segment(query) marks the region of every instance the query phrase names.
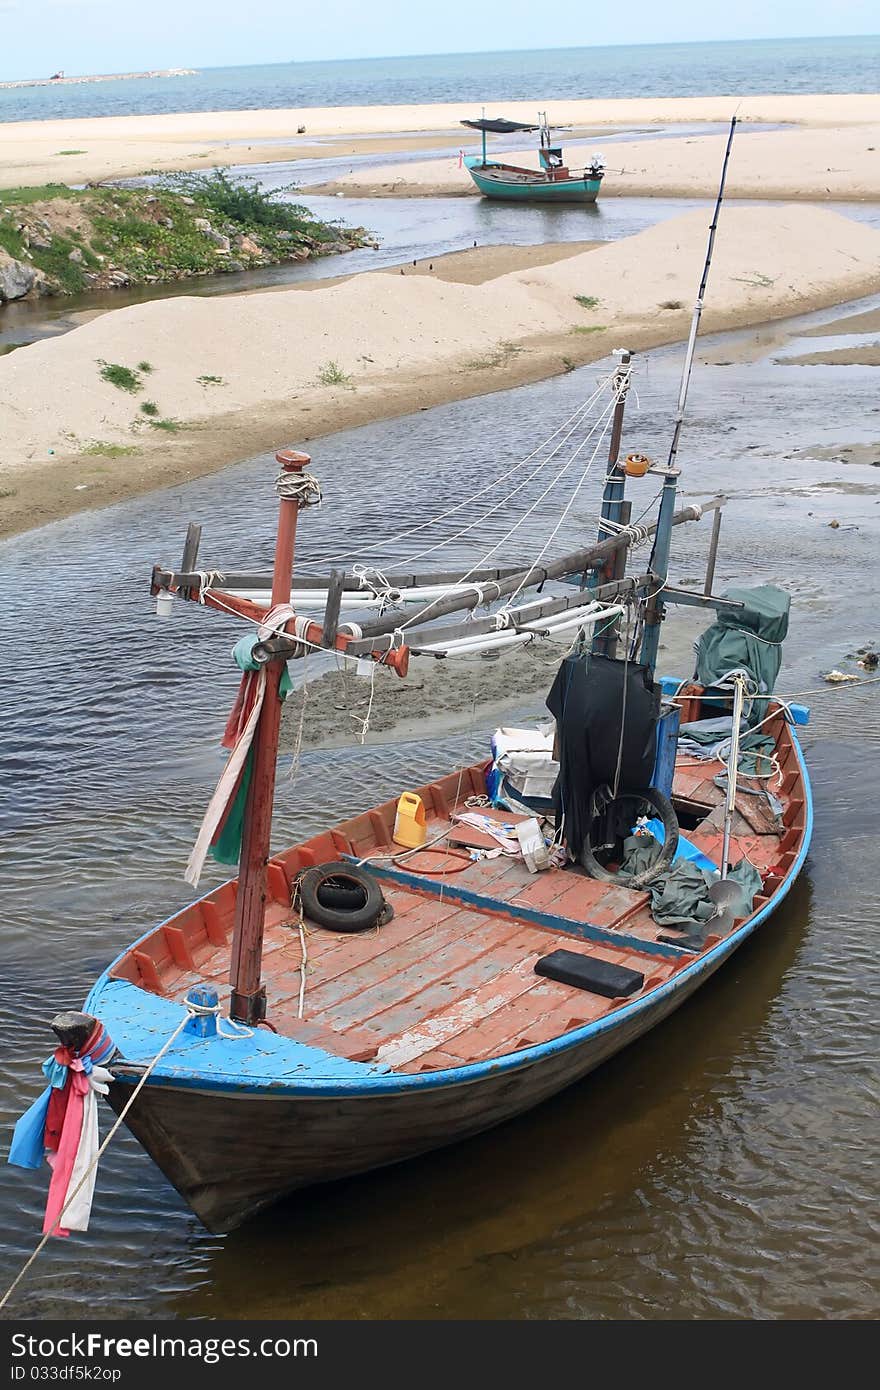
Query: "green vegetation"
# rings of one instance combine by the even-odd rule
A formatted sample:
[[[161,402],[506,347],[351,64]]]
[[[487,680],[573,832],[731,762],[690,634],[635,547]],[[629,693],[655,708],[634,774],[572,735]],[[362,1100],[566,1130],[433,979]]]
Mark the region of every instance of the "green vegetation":
[[[594,296],[580,295],[575,295],[574,300],[584,308],[591,310],[597,308],[600,302],[598,298]]]
[[[16,497],[19,494],[17,489],[2,488],[0,491],[0,500],[2,500]]]
[[[152,373],[154,369],[151,363],[147,361],[140,361],[137,367],[138,371],[144,374],[148,374]]]
[[[6,189],[0,189],[0,207],[28,205],[57,198],[72,199],[78,196],[77,191],[64,184],[47,184],[40,186],[22,186]]]
[[[329,361],[319,370],[317,379],[319,384],[325,386],[341,386],[347,388],[354,389],[354,384],[352,376],[344,372],[342,368],[334,361]]]
[[[607,325],[597,324],[595,325],[585,325],[575,326],[571,331],[575,334],[589,334],[606,331]]]
[[[179,421],[169,418],[151,419],[149,422],[151,427],[155,429],[170,433],[175,433],[180,431],[183,427]]]
[[[502,341],[494,351],[482,357],[468,360],[465,364],[465,370],[483,370],[500,367],[506,364],[510,357],[524,351],[520,346],[508,341]]]
[[[99,360],[100,374],[102,379],[121,390],[135,394],[142,388],[142,380],[139,373],[121,364],[109,363]]]
[[[137,452],[135,446],[128,446],[101,441],[95,441],[80,450],[81,455],[85,456],[114,458],[131,455]]]
[[[147,400],[142,402],[140,406],[140,411],[145,415],[149,417],[157,417],[159,414],[159,407],[155,402]]]
[[[264,190],[260,184],[235,180],[220,169],[211,173],[190,173],[164,177],[151,187],[129,189],[99,186],[76,190],[60,184],[0,191],[0,247],[42,272],[48,292],[76,293],[86,289],[161,282],[300,259],[363,243],[368,235],[363,228],[353,229],[315,219],[305,207],[285,200],[290,189]]]
[[[67,149],[56,152],[56,155],[61,156],[69,156],[85,154],[87,151],[79,149]]]
[[[197,382],[203,386],[216,385],[224,385],[225,381],[222,377],[214,375],[202,375],[197,378]]]
[[[568,357],[564,355],[561,359],[563,370],[567,373],[574,371],[578,364]]]

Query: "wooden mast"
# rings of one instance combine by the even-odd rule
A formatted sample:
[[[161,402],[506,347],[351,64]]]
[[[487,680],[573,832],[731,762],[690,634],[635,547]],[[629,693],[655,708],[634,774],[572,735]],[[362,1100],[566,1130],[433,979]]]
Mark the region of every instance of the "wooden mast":
[[[265,987],[260,982],[268,867],[281,707],[279,689],[284,662],[275,658],[266,667],[266,686],[260,717],[254,737],[251,776],[245,804],[230,969],[230,1018],[245,1023],[259,1023],[266,1015]],[[299,500],[281,495],[280,501],[270,607],[286,604],[290,601]],[[275,454],[283,474],[301,474],[310,461],[309,455],[285,449]]]
[[[601,507],[601,519],[598,536],[600,544],[608,538],[610,529],[601,524],[607,521],[625,525],[629,520],[629,505],[624,500],[626,476],[619,463],[619,458],[626,402],[632,369],[632,352],[626,349],[618,349],[619,362],[613,378],[617,396],[614,411],[606,477]],[[614,551],[595,572],[594,582],[598,586],[624,576],[627,562],[627,546]],[[618,618],[609,629],[593,637],[592,651],[597,654],[615,655],[619,622]]]

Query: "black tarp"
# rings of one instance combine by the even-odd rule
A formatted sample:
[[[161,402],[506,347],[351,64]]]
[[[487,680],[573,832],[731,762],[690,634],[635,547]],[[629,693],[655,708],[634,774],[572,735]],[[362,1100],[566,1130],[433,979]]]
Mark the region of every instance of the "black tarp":
[[[621,793],[642,789],[650,785],[656,756],[656,731],[660,708],[660,687],[654,685],[647,666],[596,655],[572,655],[563,660],[545,703],[557,722],[560,772],[553,792],[557,822],[564,815],[564,839],[572,856],[577,859],[589,828],[589,806],[594,789],[605,784],[613,786],[619,751],[624,690],[626,695],[622,761],[619,789]]]
[[[501,118],[483,118],[474,120],[460,120],[461,124],[472,129],[494,133],[532,132],[538,130],[540,126],[529,124],[525,124]]]

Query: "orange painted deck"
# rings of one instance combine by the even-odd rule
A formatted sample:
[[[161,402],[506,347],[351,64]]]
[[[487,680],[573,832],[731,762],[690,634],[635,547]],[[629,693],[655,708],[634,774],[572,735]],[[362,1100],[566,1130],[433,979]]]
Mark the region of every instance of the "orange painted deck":
[[[280,1033],[356,1061],[378,1061],[398,1071],[440,1070],[507,1054],[559,1036],[620,1007],[624,1003],[536,976],[534,963],[560,946],[643,972],[643,995],[672,978],[695,957],[658,943],[660,929],[651,916],[648,894],[593,880],[571,867],[530,874],[522,862],[507,857],[463,863],[460,871],[442,877],[418,871],[418,854],[391,866],[391,857],[404,853],[391,841],[396,799],[275,856],[270,860],[263,963],[268,1022]],[[195,982],[212,983],[226,997],[236,889],[234,880],[186,908],[122,956],[110,975],[178,1001]],[[304,1018],[297,1018],[301,979],[300,921],[291,908],[291,886],[299,870],[346,856],[375,857],[374,867],[405,870],[408,883],[381,882],[395,915],[387,926],[353,935],[335,933],[306,922],[307,960]],[[784,807],[780,824],[772,818],[765,799],[739,792],[731,842],[732,862],[745,856],[762,872],[763,888],[753,907],[756,913],[780,886],[795,861],[805,830],[805,799],[796,752],[785,719],[779,714],[765,729],[774,737],[781,775],[772,788]],[[714,862],[720,861],[724,794],[712,780],[722,766],[679,756],[674,783],[674,804],[699,824],[683,833]],[[482,768],[477,765],[418,789],[428,811],[428,839],[455,832],[449,814],[485,791]],[[598,930],[599,939],[578,936],[578,923]],[[458,889],[480,898],[476,904],[453,900]],[[542,924],[529,919],[536,913],[549,915]],[[705,950],[719,941],[709,935]]]

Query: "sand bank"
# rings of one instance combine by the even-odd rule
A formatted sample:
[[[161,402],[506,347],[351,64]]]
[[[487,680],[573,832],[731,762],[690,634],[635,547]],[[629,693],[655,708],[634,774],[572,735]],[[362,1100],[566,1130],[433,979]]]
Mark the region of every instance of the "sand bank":
[[[142,174],[148,171],[208,167],[217,164],[265,162],[362,153],[379,153],[412,147],[411,136],[442,132],[461,144],[474,133],[464,131],[458,122],[474,113],[468,102],[429,105],[294,109],[75,119],[0,124],[0,187],[58,181],[73,183]],[[502,103],[504,116],[533,122],[539,106],[553,123],[581,128],[728,121],[736,108],[743,122],[793,123],[818,128],[880,123],[880,94],[774,96],[556,101],[540,94],[530,101]],[[374,139],[356,140],[364,136],[386,136],[385,146]],[[305,135],[297,136],[298,127],[305,126]]]
[[[727,196],[739,198],[872,201],[880,199],[880,122],[776,131],[741,132],[733,145],[727,180]],[[636,139],[617,142],[603,151],[608,168],[603,188],[603,196],[709,197],[716,192],[726,136],[706,135],[654,140]],[[309,191],[357,196],[475,196],[475,189],[467,170],[459,167],[458,158],[443,158],[380,166],[348,175]],[[531,167],[539,164],[534,146],[515,151],[504,150],[503,160]],[[586,147],[569,150],[571,167],[582,166],[590,151]],[[477,152],[476,144],[461,142],[470,151]]]
[[[169,482],[214,471],[227,463],[341,428],[545,377],[603,356],[619,342],[638,349],[684,338],[705,245],[706,214],[700,209],[628,238],[549,264],[504,274],[480,284],[447,282],[430,275],[365,274],[304,294],[292,289],[218,298],[172,298],[113,311],[57,339],[39,342],[0,359],[0,514],[7,532]],[[705,331],[744,326],[839,303],[880,290],[880,232],[820,208],[729,208],[718,234]],[[153,366],[141,395],[132,395],[101,379],[101,362],[135,367],[144,360]],[[180,433],[155,429],[138,407],[147,395]]]

